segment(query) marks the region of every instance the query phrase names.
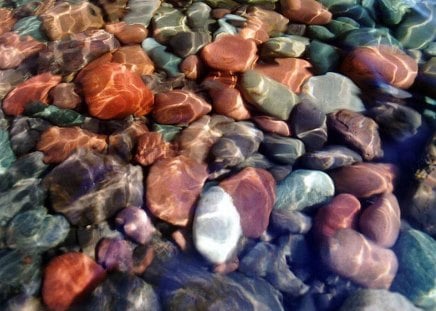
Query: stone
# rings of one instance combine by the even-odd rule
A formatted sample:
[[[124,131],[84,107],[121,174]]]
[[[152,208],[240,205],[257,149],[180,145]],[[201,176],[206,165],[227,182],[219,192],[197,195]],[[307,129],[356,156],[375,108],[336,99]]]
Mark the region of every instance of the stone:
[[[80,251],[84,254],[90,257],[95,260],[96,258],[96,251],[98,244],[102,239],[106,239],[117,238],[122,239],[123,235],[118,231],[111,228],[108,222],[104,221],[97,224],[89,225],[85,227],[78,227],[75,231],[75,236],[77,241],[77,245],[80,247]]]
[[[359,201],[355,196],[348,194],[339,194],[332,199],[329,203],[324,206],[319,208],[315,218],[314,229],[319,238],[323,239],[334,236],[337,230],[350,228],[355,229],[358,214],[361,209],[361,205]]]
[[[325,113],[329,113],[341,109],[346,109],[358,112],[364,111],[365,108],[360,98],[359,99],[360,91],[359,89],[349,78],[337,73],[330,72],[324,75],[311,77],[307,80],[302,87],[302,94],[299,95],[303,101],[307,100],[314,104]]]
[[[356,29],[359,29],[360,27],[359,23],[348,17],[336,17],[336,18],[332,20],[327,24],[327,28],[337,37],[339,37],[344,34]]]
[[[294,58],[278,58],[271,63],[256,64],[255,69],[256,70],[274,80],[288,86],[291,91],[295,93],[300,93],[303,83],[312,76],[312,71],[311,73],[312,65],[307,61],[302,59]]]
[[[312,40],[308,48],[308,53],[314,70],[316,74],[322,75],[327,74],[330,72],[336,71],[340,64],[341,58],[341,51],[334,46],[317,40]]]
[[[400,50],[386,45],[378,46],[363,46],[355,49],[347,55],[341,65],[341,71],[357,83],[366,84],[376,83],[379,81],[387,83],[399,88],[406,89],[410,87],[414,82],[418,71],[418,67],[415,60]]]
[[[130,0],[128,3],[128,9],[126,13],[123,18],[123,21],[130,25],[140,24],[146,28],[148,27],[153,16],[157,10],[160,6],[160,1],[156,0],[148,1],[150,0]]]
[[[201,50],[200,55],[204,62],[210,67],[217,70],[236,72],[244,72],[253,67],[253,66],[257,59],[257,54],[256,56],[257,49],[256,44],[251,40],[245,39],[238,35],[223,35],[207,45]]]
[[[47,129],[51,126],[49,122],[43,120],[38,118],[18,117],[13,120],[10,131],[10,136],[11,146],[14,152],[18,156],[20,156],[27,153],[32,151],[36,146],[39,140],[41,133]]]
[[[383,22],[388,25],[396,25],[400,23],[406,13],[410,11],[415,11],[414,7],[417,5],[416,1],[401,1],[383,0],[378,3],[378,7],[381,12]]]
[[[127,164],[116,156],[104,155],[92,150],[80,148],[62,163],[54,168],[44,179],[44,183],[50,194],[51,207],[57,212],[65,215],[72,224],[84,226],[101,222],[113,216],[120,210],[128,206],[142,206],[143,200],[143,176],[141,167]]]
[[[7,172],[8,168],[12,165],[15,160],[15,155],[11,147],[11,144],[9,136],[8,131],[1,129],[0,130],[0,148],[1,146],[0,153],[0,175],[1,175]]]
[[[194,2],[187,8],[185,13],[187,17],[187,21],[188,25],[192,30],[197,31],[202,31],[207,30],[209,23],[210,14],[212,10],[210,6],[205,3],[201,2]]]
[[[164,141],[162,135],[159,133],[153,132],[149,132],[140,136],[137,142],[136,153],[134,157],[135,161],[144,166],[152,165],[156,161],[160,159],[166,159],[176,155],[171,145]]]
[[[232,199],[235,206],[239,214],[243,235],[250,238],[257,238],[261,236],[268,226],[270,216],[275,200],[275,181],[271,174],[267,171],[262,169],[248,167],[236,174],[220,182],[219,185]]]
[[[200,163],[184,155],[181,155],[176,157],[167,159],[162,159],[154,163],[151,167],[147,177],[146,188],[146,200],[148,208],[153,215],[172,224],[182,226],[186,226],[192,219],[194,211],[194,204],[200,193],[208,174],[206,170],[206,165]],[[170,180],[166,176],[171,176]]]
[[[282,136],[291,136],[291,131],[288,125],[285,121],[279,120],[275,118],[267,116],[255,116],[251,119],[255,122],[258,127],[264,131]]]
[[[126,240],[119,238],[104,238],[99,241],[96,250],[96,257],[97,263],[103,267],[107,271],[112,271],[131,272],[133,269],[133,247]]]
[[[16,21],[12,10],[7,8],[0,8],[0,35],[2,35],[12,30],[12,28]]]
[[[116,22],[118,23],[105,24],[105,30],[109,33],[114,34],[115,36],[121,43],[126,45],[141,44],[143,40],[145,40],[148,34],[147,28],[140,24],[129,24],[125,22]]]
[[[249,70],[243,74],[240,86],[240,90],[246,100],[260,111],[281,120],[287,120],[293,108],[298,102],[298,96],[282,84],[254,70]]]
[[[175,54],[183,58],[187,57],[187,56],[196,54],[199,50],[211,41],[209,33],[204,31],[193,32],[191,31],[186,31],[182,32],[179,32],[170,38],[169,42],[169,46],[174,50]]]
[[[291,233],[296,234],[305,234],[309,232],[312,227],[312,217],[307,216],[303,213],[285,210],[283,209],[273,209],[270,219],[270,224],[268,230],[274,233],[281,234]]]
[[[9,223],[6,230],[6,245],[12,249],[34,250],[38,252],[42,252],[55,247],[65,240],[70,229],[70,226],[67,220],[61,215],[51,215],[43,208],[39,208],[32,210],[18,213]]]
[[[88,110],[91,116],[103,119],[123,118],[132,114],[136,116],[142,116],[147,114],[151,111],[154,99],[152,93],[137,74],[133,73],[123,65],[115,63],[106,63],[104,64],[91,64],[82,70],[81,74],[77,82],[81,84]]]
[[[56,106],[52,105],[46,105],[40,102],[33,102],[25,106],[24,113],[25,115],[44,119],[57,126],[66,126],[64,127],[73,126],[78,126],[82,125],[85,121],[85,117],[79,113],[74,110],[66,109],[61,109]]]
[[[106,136],[93,133],[78,127],[65,128],[53,126],[43,132],[37,145],[37,150],[44,152],[44,163],[59,163],[65,160],[78,148],[84,148],[101,152],[105,151],[107,149]]]
[[[211,105],[202,98],[191,91],[181,90],[174,90],[163,93],[155,94],[155,102],[152,113],[153,118],[159,123],[163,124],[178,125],[183,125],[191,123],[204,115],[209,113],[212,109]]]
[[[42,26],[42,22],[39,16],[28,16],[20,19],[15,23],[12,30],[16,32],[20,35],[23,36],[28,35],[39,41],[44,42],[48,39],[47,38],[45,34],[42,30],[41,28]]]
[[[115,154],[119,156],[128,162],[133,158],[134,150],[137,144],[140,137],[145,134],[150,133],[147,127],[142,120],[134,120],[128,122],[119,129],[111,134],[108,138],[108,154]]]
[[[74,252],[70,252],[56,257],[51,260],[46,267],[44,273],[44,278],[42,290],[42,295],[44,303],[51,309],[60,310],[66,310],[72,305],[74,301],[94,289],[104,279],[106,274],[103,268],[90,258],[82,253]]]
[[[140,45],[130,45],[126,46],[123,46],[116,50],[112,55],[112,62],[119,63],[123,65],[128,69],[133,72],[141,76],[145,75],[149,75],[153,73],[155,69],[154,65],[152,61],[145,52]]]
[[[359,152],[364,159],[369,161],[375,159],[383,157],[383,150],[381,144],[381,139],[378,132],[378,126],[376,122],[370,118],[366,117],[360,113],[345,109],[341,109],[327,115],[327,123],[328,129],[336,134],[340,139],[353,148],[359,151]]]
[[[242,235],[242,231],[240,221],[240,217],[230,195],[223,189],[215,186],[210,188],[205,192],[201,196],[196,209],[193,224],[193,234],[194,244],[197,250],[207,259],[211,262],[217,264],[226,262],[234,255],[238,242]]]
[[[290,36],[285,37],[279,37],[271,38],[262,44],[260,52],[262,59],[284,58],[296,57],[300,57],[304,52],[308,43],[302,40],[304,37]]]
[[[332,198],[335,192],[335,187],[331,178],[325,173],[320,171],[299,169],[294,171],[277,184],[276,193],[276,202],[273,209],[281,209],[293,211],[309,211],[311,206],[324,203]]]
[[[59,108],[64,109],[76,109],[81,102],[81,97],[75,92],[76,85],[73,83],[60,83],[50,90],[49,96],[52,100],[52,104]]]
[[[376,26],[375,18],[375,14],[368,9],[368,8],[364,6],[364,3],[361,5],[355,3],[353,4],[339,4],[329,8],[329,9],[335,17],[347,17],[352,19],[356,22],[362,27],[370,27],[372,28]],[[394,14],[393,9],[391,12]]]
[[[8,32],[0,36],[0,52],[2,56],[0,59],[0,69],[10,69],[18,67],[20,64],[28,58],[35,55],[45,47],[44,44],[27,35],[25,36],[21,36],[14,32]]]
[[[347,193],[352,194],[359,198],[368,198],[374,195],[379,194],[392,192],[394,188],[394,181],[397,175],[397,169],[393,164],[383,163],[367,163],[359,163],[349,166],[342,167],[335,170],[329,171],[329,175],[333,179],[337,193]]]
[[[115,223],[122,228],[125,235],[134,241],[140,244],[147,244],[151,239],[155,231],[155,229],[150,219],[144,210],[138,207],[126,207],[117,214],[115,218]]]
[[[389,29],[380,27],[376,28],[370,27],[361,27],[361,28],[349,31],[342,36],[341,45],[350,50],[360,47],[368,46],[372,46],[377,47],[382,45],[386,46],[390,46],[394,48],[401,48],[401,43],[394,37],[390,33]]]
[[[398,261],[394,252],[390,250],[383,248],[368,240],[361,234],[351,229],[340,229],[332,236],[326,239],[322,247],[321,256],[324,263],[332,270],[339,275],[350,279],[360,285],[368,288],[383,289],[388,289],[391,285],[394,279],[398,269]]]
[[[400,231],[401,217],[400,208],[396,197],[391,193],[385,193],[376,199],[374,203],[373,203],[363,211],[360,217],[359,222],[360,231],[367,237],[382,247],[390,248],[394,245],[398,237]]]
[[[48,103],[48,92],[61,81],[61,76],[55,75],[47,72],[42,74],[34,76],[27,80],[17,85],[6,97],[3,101],[3,110],[6,114],[16,116],[23,114],[26,105],[34,101],[39,101],[44,103]]]
[[[17,85],[25,80],[25,72],[19,70],[9,69],[7,70],[0,70],[0,99],[3,99],[9,92],[11,90]]]
[[[52,8],[48,10],[40,16],[42,23],[42,28],[50,39],[51,40],[58,40],[68,35],[85,31],[89,29],[98,29],[103,27],[104,23],[101,12],[101,9],[97,6],[89,2],[84,1],[76,4],[66,2],[62,2],[56,5]]]
[[[305,168],[324,171],[352,165],[352,164],[363,161],[360,155],[354,151],[344,146],[338,145],[329,145],[320,150],[310,152],[306,153],[300,158],[300,162]]]
[[[399,264],[399,270],[390,290],[398,292],[405,296],[417,306],[427,310],[435,309],[436,303],[436,299],[434,294],[436,285],[436,255],[434,251],[436,246],[435,240],[426,234],[420,231],[412,229],[409,229],[401,232],[397,242],[393,248],[398,258]]]
[[[436,72],[436,57],[431,57],[419,70],[419,74],[417,80],[418,84],[423,92],[434,98],[436,97],[436,78],[435,80]]]
[[[322,4],[317,1],[311,0],[300,0],[296,1],[290,0],[281,0],[280,3],[282,7],[282,14],[293,22],[297,22],[305,24],[326,24],[330,22],[332,15]]]
[[[147,55],[151,58],[156,67],[160,69],[165,71],[169,76],[174,77],[181,75],[181,71],[179,70],[179,66],[183,60],[181,58],[167,51],[166,50],[166,46],[162,45],[152,38],[147,38],[141,44],[142,48],[146,51]]]
[[[199,56],[195,55],[189,55],[181,62],[179,67],[181,72],[184,74],[187,79],[196,80],[202,76],[204,75],[205,69],[204,63],[202,61]]]
[[[304,142],[305,146],[308,151],[317,150],[321,148],[327,141],[328,136],[326,122],[326,114],[320,107],[306,100],[296,105],[291,114],[289,120],[291,130],[294,136]]]
[[[305,148],[304,144],[301,140],[293,138],[284,137],[274,134],[266,134],[261,144],[261,152],[269,158],[274,161],[281,164],[288,164],[293,165],[299,157],[305,153]]]
[[[161,5],[154,14],[152,18],[153,34],[153,38],[157,40],[160,44],[167,44],[169,39],[178,33],[185,32],[190,30],[187,24],[187,17],[180,11],[178,9],[171,6],[163,6]]]
[[[349,296],[342,305],[340,311],[350,311],[348,310],[359,311],[369,310],[378,311],[398,310],[411,311],[417,311],[422,310],[414,306],[414,304],[401,294],[393,292],[383,289],[360,289]]]
[[[125,15],[127,3],[128,3],[128,0],[99,0],[95,3],[102,9],[103,12],[102,12],[106,22],[119,22],[121,18]]]
[[[8,300],[4,305],[5,311],[31,310],[40,310],[44,308],[43,305],[42,301],[39,297],[29,296],[25,294],[21,294],[13,297]]]
[[[335,38],[335,34],[332,33],[327,27],[319,25],[308,25],[306,35],[312,39],[314,39],[312,42],[316,40],[318,43],[331,40]]]

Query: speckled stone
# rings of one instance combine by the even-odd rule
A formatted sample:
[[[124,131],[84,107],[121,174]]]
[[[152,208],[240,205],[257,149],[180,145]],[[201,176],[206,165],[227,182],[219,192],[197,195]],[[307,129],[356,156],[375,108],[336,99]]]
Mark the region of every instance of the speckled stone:
[[[350,110],[342,109],[329,114],[327,118],[327,125],[330,131],[335,132],[341,140],[342,140],[353,148],[359,151],[359,152],[365,160],[370,160],[379,158],[383,156],[383,152],[381,144],[381,139],[378,132],[378,126],[375,121],[357,112],[352,111]]]
[[[223,263],[230,259],[235,253],[238,242],[242,235],[242,231],[240,221],[240,216],[232,200],[231,196],[220,187],[211,187],[201,195],[195,214],[193,225],[193,238],[196,249],[206,258],[213,263]]]
[[[112,55],[112,62],[123,64],[127,68],[131,71],[139,75],[149,75],[153,73],[155,69],[154,65],[152,61],[145,52],[140,45],[129,45],[121,47],[115,51]]]
[[[148,27],[153,16],[160,6],[161,2],[158,0],[128,0],[128,9],[126,13],[123,18],[123,21],[130,25],[138,24],[142,25],[146,28]]]
[[[28,116],[36,117],[44,119],[48,121],[54,125],[61,126],[69,126],[82,125],[85,121],[85,116],[79,113],[74,110],[66,109],[61,109],[56,106],[52,105],[46,105],[42,103],[38,102],[34,102],[29,104],[25,106],[24,114]]]
[[[332,236],[326,239],[321,251],[323,261],[333,271],[342,276],[350,279],[358,284],[368,288],[373,288],[388,289],[391,285],[395,277],[398,267],[398,261],[394,253],[390,250],[383,248],[368,240],[361,234],[351,229],[340,229]]]
[[[47,265],[44,272],[44,278],[42,290],[42,295],[44,302],[50,309],[57,310],[67,310],[76,299],[91,291],[104,279],[106,274],[103,268],[87,256],[81,253],[74,252],[70,252],[54,258]]]
[[[73,83],[60,83],[50,90],[49,95],[52,99],[52,104],[62,109],[76,109],[81,102],[81,97],[75,92],[76,85]]]
[[[326,24],[332,19],[332,14],[320,3],[314,0],[299,0],[295,1],[291,0],[282,0],[280,1],[282,8],[282,14],[293,22],[297,22],[307,24]]]
[[[1,35],[12,30],[13,25],[15,24],[16,20],[14,17],[13,11],[11,9],[5,8],[0,8],[0,35]]]
[[[160,69],[165,71],[168,75],[172,77],[178,77],[181,73],[179,66],[182,61],[182,59],[174,54],[167,51],[165,46],[160,44],[153,38],[146,38],[142,43],[142,48],[146,51],[148,56],[152,59],[156,67]]]
[[[144,244],[148,243],[151,239],[155,229],[150,219],[144,210],[140,208],[136,207],[127,207],[122,210],[116,215],[115,222],[117,225],[121,227],[125,235],[136,242],[140,244]]]
[[[156,160],[163,159],[169,158],[175,155],[175,153],[171,145],[164,140],[161,133],[155,132],[149,132],[145,133],[138,138],[137,143],[136,152],[134,157],[135,161],[139,163],[144,166],[152,165]]]
[[[300,159],[300,163],[306,168],[311,169],[324,171],[341,167],[351,165],[357,162],[362,162],[362,158],[359,154],[352,150],[344,146],[338,145],[329,145],[320,150],[318,150],[304,154]]]
[[[334,181],[335,187],[337,193],[347,193],[352,194],[359,198],[367,198],[377,194],[388,193],[393,191],[394,187],[394,181],[397,175],[397,169],[393,164],[383,163],[360,163],[349,166],[346,166],[329,172],[329,174]]]
[[[115,35],[116,38],[122,43],[126,45],[135,44],[140,44],[147,37],[148,33],[147,28],[140,24],[128,24],[125,22],[119,22],[117,23],[105,24],[105,30],[110,33]]]
[[[15,160],[15,155],[11,147],[11,144],[8,131],[1,129],[0,130],[0,174],[4,174],[12,164]]]
[[[148,174],[146,185],[146,201],[149,209],[153,215],[174,225],[186,226],[192,219],[194,211],[194,204],[200,193],[207,176],[206,165],[201,164],[186,156],[183,155],[172,158],[159,160],[152,165]]]
[[[4,70],[18,67],[24,60],[34,55],[35,55],[45,47],[44,44],[36,40],[30,36],[21,36],[14,32],[8,32],[0,36],[0,51],[1,55],[0,60],[0,69]]]
[[[97,263],[103,267],[107,271],[111,271],[132,272],[133,268],[133,246],[123,239],[119,238],[104,238],[99,241],[96,250],[96,259]]]
[[[299,169],[299,170],[294,171],[277,184],[276,193],[277,198],[274,207],[276,209],[282,209],[296,211],[308,210],[308,208],[314,205],[324,203],[333,197],[335,189],[332,179],[326,174],[320,171]]]
[[[305,148],[304,144],[301,140],[293,138],[284,137],[274,134],[266,134],[261,144],[261,152],[266,155],[270,159],[281,164],[288,164],[293,165],[299,157],[305,153]]]
[[[298,95],[289,90],[286,86],[254,70],[249,70],[242,75],[240,89],[245,99],[256,108],[262,112],[282,120],[287,120],[293,108],[297,103],[298,99]]]
[[[255,116],[251,119],[255,122],[258,127],[264,131],[282,136],[291,136],[291,131],[288,124],[285,121],[279,120],[275,118],[267,116],[261,116],[263,115],[259,116]]]
[[[266,170],[253,168],[245,168],[240,172],[226,179],[219,183],[220,187],[231,196],[234,205],[239,213],[243,233],[244,237],[257,238],[261,236],[268,226],[270,214],[272,210],[275,199],[275,181],[271,174]]]
[[[106,136],[92,133],[92,132],[76,127],[67,128],[54,126],[43,132],[37,145],[37,150],[44,152],[44,163],[58,163],[62,162],[66,159],[78,148],[84,148],[101,152],[105,151],[107,147]]]

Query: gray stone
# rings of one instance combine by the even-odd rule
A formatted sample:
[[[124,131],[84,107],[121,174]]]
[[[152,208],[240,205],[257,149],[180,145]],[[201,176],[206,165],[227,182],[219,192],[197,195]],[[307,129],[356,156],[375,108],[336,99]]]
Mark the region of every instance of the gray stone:
[[[158,0],[128,0],[128,12],[124,15],[123,20],[128,24],[141,24],[147,28],[154,14],[162,3]]]
[[[300,57],[304,53],[309,42],[307,38],[296,36],[286,36],[281,37],[277,37],[271,38],[262,44],[260,51],[261,57],[265,59],[278,58],[296,57]]]
[[[11,147],[11,143],[10,141],[8,132],[5,130],[0,129],[0,176],[5,173],[15,160],[15,155]]]
[[[312,225],[312,218],[302,213],[298,212],[291,211],[284,209],[273,209],[271,216],[269,230],[275,232],[279,234],[287,233],[302,234],[306,234],[311,229]]]
[[[303,142],[298,139],[285,137],[274,134],[266,134],[262,142],[261,147],[261,152],[269,158],[274,161],[283,164],[288,164],[293,165],[299,157],[305,153],[305,147]]]
[[[49,127],[50,127],[50,123],[46,121],[39,118],[20,117],[16,117],[13,121],[10,131],[12,150],[13,149],[15,154],[18,156],[28,153],[35,148],[38,141],[42,133]]]
[[[327,146],[321,150],[310,152],[303,155],[301,159],[301,163],[305,168],[324,171],[350,165],[357,162],[362,162],[362,158],[359,154],[352,150],[344,146],[338,145],[331,145]]]

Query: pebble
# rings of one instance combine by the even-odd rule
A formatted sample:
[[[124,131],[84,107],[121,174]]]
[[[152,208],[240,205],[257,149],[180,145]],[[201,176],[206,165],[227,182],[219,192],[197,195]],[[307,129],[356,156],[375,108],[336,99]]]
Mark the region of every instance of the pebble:
[[[187,23],[187,17],[180,11],[178,9],[171,6],[167,6],[161,5],[156,11],[153,16],[152,20],[153,38],[157,40],[159,43],[164,44],[168,43],[169,39],[178,33],[185,32],[190,30],[186,23]]]
[[[283,209],[273,209],[270,219],[269,231],[277,232],[279,234],[289,233],[298,234],[305,234],[311,230],[312,226],[312,218],[308,216],[303,213],[291,211]]]
[[[383,247],[389,248],[394,245],[398,237],[400,231],[401,217],[400,207],[396,197],[391,193],[386,193],[377,198],[374,203],[373,203],[362,212],[359,221],[359,226],[362,233],[377,244]]]
[[[187,17],[187,21],[188,25],[192,30],[197,31],[203,31],[207,30],[207,28],[210,22],[209,18],[212,10],[210,6],[205,3],[201,2],[194,2],[187,8],[185,13]]]
[[[142,48],[146,51],[147,55],[151,58],[156,67],[165,71],[168,75],[172,77],[176,77],[180,75],[181,71],[179,70],[179,66],[182,61],[182,59],[174,54],[167,51],[166,46],[162,45],[152,38],[147,38],[141,44]]]
[[[108,23],[113,22],[117,22],[124,16],[125,12],[125,8],[127,4],[128,0],[118,0],[114,1],[108,0],[99,0],[97,3],[100,7],[102,10],[102,12],[105,17],[105,19]]]
[[[60,83],[50,90],[49,95],[52,100],[52,104],[59,108],[64,109],[74,109],[78,107],[81,102],[81,97],[75,92],[76,85],[73,83]]]
[[[135,156],[134,157],[135,161],[144,166],[152,165],[155,162],[160,159],[166,159],[171,157],[174,155],[174,151],[169,143],[165,142],[161,134],[156,132],[147,132],[142,135],[138,138]]]
[[[295,57],[299,57],[305,52],[307,44],[302,38],[306,38],[296,36],[292,37],[279,37],[271,38],[262,44],[260,51],[260,55],[262,59],[286,58]]]
[[[374,195],[379,194],[392,192],[394,188],[394,182],[397,175],[397,169],[393,164],[379,163],[365,163],[358,163],[350,166],[346,166],[329,172],[330,177],[333,179],[337,193],[348,193],[360,198],[368,198]]]
[[[293,138],[284,137],[274,134],[265,134],[264,138],[261,144],[261,152],[267,156],[271,160],[281,164],[286,164],[293,165],[299,157],[301,157],[305,152],[305,148],[304,144],[301,140]]]
[[[133,154],[141,136],[149,133],[147,126],[140,120],[128,122],[122,127],[116,131],[111,134],[108,138],[108,153],[120,156],[123,160],[129,161],[133,158],[134,154]]]
[[[242,230],[240,222],[240,216],[237,209],[234,204],[231,197],[223,188],[214,186],[205,191],[201,196],[196,209],[193,224],[193,234],[194,244],[197,250],[206,258],[211,262],[217,264],[226,262],[234,255],[238,242],[242,235]]]
[[[277,184],[276,193],[276,202],[274,206],[275,209],[281,209],[293,211],[307,211],[312,206],[324,203],[332,198],[335,192],[335,188],[332,180],[328,175],[323,172],[314,170],[306,170],[300,169],[294,171]]]
[[[36,40],[30,36],[21,36],[15,32],[8,32],[0,36],[0,52],[2,56],[0,58],[0,69],[10,69],[18,67],[23,61],[32,56],[38,54],[45,46],[44,44]]]
[[[18,34],[22,36],[29,35],[33,37],[35,39],[39,41],[44,42],[48,39],[47,38],[45,34],[42,30],[42,22],[39,16],[28,16],[17,20],[13,27],[13,31],[17,32]]]
[[[360,285],[367,288],[384,289],[388,289],[391,285],[397,272],[398,266],[398,261],[394,253],[390,250],[381,247],[366,239],[363,235],[352,229],[340,229],[332,236],[326,239],[321,251],[323,261],[328,267],[341,276],[348,278]]]
[[[3,99],[15,85],[17,85],[25,80],[25,72],[20,71],[20,70],[9,69],[7,70],[0,70],[0,99]]]
[[[350,49],[368,46],[378,47],[381,46],[390,46],[394,48],[401,48],[401,43],[391,35],[389,29],[380,27],[379,28],[365,27],[361,27],[361,28],[349,31],[349,32],[343,35],[341,45]]]
[[[334,46],[317,40],[312,40],[308,48],[308,53],[311,60],[311,63],[315,72],[320,75],[329,74],[336,74],[332,71],[337,71],[338,66],[339,67],[342,56],[341,50]]]
[[[58,310],[67,310],[73,304],[74,300],[93,290],[105,277],[106,274],[103,268],[90,258],[82,253],[72,252],[58,256],[52,259],[45,268],[44,275],[44,279],[42,287],[42,294],[43,300],[49,309]]]
[[[183,154],[174,158],[162,159],[156,162],[151,166],[146,183],[146,198],[147,206],[152,214],[157,217],[174,225],[185,226],[192,220],[195,205],[194,204],[200,194],[203,185],[208,175],[206,169],[206,165],[199,163]],[[166,177],[171,175],[171,180]]]
[[[363,162],[362,158],[359,154],[352,150],[344,146],[338,145],[329,145],[320,150],[306,153],[300,158],[300,162],[305,168],[324,171],[338,168],[351,165],[358,162]]]
[[[112,55],[112,62],[123,64],[126,68],[135,73],[141,76],[145,75],[149,75],[153,73],[155,69],[154,65],[152,61],[145,52],[139,44],[135,45],[123,46],[116,50]]]
[[[373,120],[357,112],[351,111],[352,110],[341,109],[327,115],[327,125],[329,130],[334,132],[339,138],[351,147],[359,151],[359,152],[364,159],[369,161],[375,159],[381,158],[383,155],[383,150],[381,144],[381,139],[378,132],[378,124]]]
[[[131,272],[133,269],[133,247],[126,240],[119,238],[104,238],[99,241],[96,250],[96,257],[97,263],[103,267],[107,271],[112,271]]]
[[[75,231],[75,236],[77,240],[77,243],[80,248],[80,251],[86,255],[94,259],[96,258],[96,251],[98,244],[102,239],[107,238],[122,238],[121,232],[111,228],[108,222],[104,221],[97,224],[85,226],[86,227],[78,227]]]
[[[144,210],[138,207],[132,207],[127,207],[123,209],[116,215],[115,219],[115,223],[122,228],[125,235],[136,242],[140,244],[147,244],[151,239],[155,231],[153,224],[148,216]]]
[[[143,40],[145,40],[148,34],[148,29],[140,24],[129,24],[125,22],[116,22],[118,23],[105,24],[105,30],[109,33],[114,34],[115,36],[121,43],[126,45],[141,44]]]
[[[205,71],[205,67],[203,62],[198,55],[190,55],[183,59],[179,66],[180,71],[186,75],[184,76],[188,79],[195,80],[199,79],[203,75]]]
[[[317,1],[313,0],[299,0],[295,1],[291,0],[281,0],[280,3],[282,7],[282,14],[293,22],[297,22],[305,24],[326,24],[330,22],[332,15],[322,4]]]
[[[254,116],[252,119],[256,124],[262,131],[283,136],[291,136],[291,132],[289,126],[286,122],[272,117],[259,115],[261,116]]]
[[[271,212],[276,198],[275,191],[275,181],[272,175],[264,169],[248,167],[236,174],[220,182],[219,186],[231,197],[240,217],[243,235],[250,238],[257,238],[261,236],[268,226]]]

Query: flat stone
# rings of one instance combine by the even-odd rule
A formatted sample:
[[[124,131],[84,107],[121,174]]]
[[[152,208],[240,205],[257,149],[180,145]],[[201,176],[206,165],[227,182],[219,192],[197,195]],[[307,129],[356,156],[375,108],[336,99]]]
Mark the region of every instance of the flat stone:
[[[282,0],[280,1],[282,8],[282,14],[289,19],[294,22],[298,22],[306,24],[326,24],[332,19],[332,14],[320,3],[316,1],[312,0],[300,0],[296,1],[290,0]]]
[[[291,131],[288,124],[285,121],[279,120],[275,118],[267,116],[256,116],[251,119],[256,123],[258,127],[264,131],[282,136],[291,136]]]
[[[231,196],[233,203],[239,214],[243,235],[250,238],[257,238],[261,236],[268,226],[270,214],[272,210],[275,199],[275,181],[271,174],[266,170],[253,168],[246,168],[238,173],[226,179],[219,183],[220,187]]]
[[[175,155],[175,153],[171,145],[165,141],[160,133],[154,132],[145,133],[138,138],[135,156],[134,157],[135,161],[139,163],[144,166],[152,165],[156,160],[163,159],[169,158]]]
[[[359,154],[352,150],[344,146],[338,145],[329,145],[320,150],[315,151],[306,153],[300,158],[300,162],[305,168],[324,171],[351,165],[357,162],[362,162],[362,158]]]
[[[183,155],[172,158],[159,160],[152,165],[147,177],[146,188],[146,199],[147,205],[153,215],[172,224],[182,226],[186,226],[192,219],[194,211],[194,204],[200,193],[208,174],[206,170],[206,165],[200,163],[186,156]],[[166,176],[171,176],[170,180]]]
[[[23,61],[32,56],[35,55],[45,47],[44,44],[27,35],[25,36],[21,36],[14,32],[8,32],[0,36],[0,52],[2,56],[0,58],[0,69],[9,69],[18,67]]]
[[[76,85],[73,83],[60,83],[50,90],[49,95],[52,99],[52,104],[59,108],[64,109],[76,109],[81,102],[81,97],[75,92]]]
[[[266,134],[261,144],[261,152],[269,158],[274,161],[281,164],[288,164],[293,165],[299,157],[305,153],[305,148],[304,144],[301,140],[293,138],[284,137],[274,134]]]
[[[130,45],[121,47],[115,51],[112,55],[112,62],[123,64],[127,68],[131,71],[139,75],[149,75],[153,73],[155,69],[154,64],[145,52],[140,45]]]
[[[11,31],[14,24],[15,24],[16,20],[14,17],[13,11],[11,9],[5,8],[0,8],[0,35],[2,35],[7,32]]]
[[[232,201],[232,197],[220,187],[212,187],[202,194],[195,212],[193,227],[193,233],[194,243],[197,250],[212,263],[223,263],[230,259],[234,255],[238,242],[242,235],[242,231],[240,221],[240,216]]]
[[[116,38],[122,43],[126,45],[135,44],[140,44],[147,37],[148,33],[147,28],[140,24],[129,24],[125,22],[119,22],[117,23],[105,24],[105,30],[110,33],[115,35]]]
[[[115,223],[122,228],[125,235],[136,242],[140,244],[144,244],[148,243],[151,239],[155,229],[150,219],[144,210],[140,208],[136,207],[126,207],[117,214],[115,219]]]

